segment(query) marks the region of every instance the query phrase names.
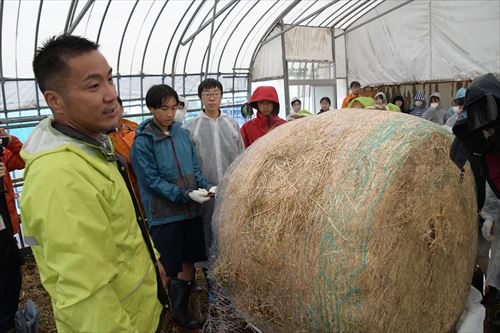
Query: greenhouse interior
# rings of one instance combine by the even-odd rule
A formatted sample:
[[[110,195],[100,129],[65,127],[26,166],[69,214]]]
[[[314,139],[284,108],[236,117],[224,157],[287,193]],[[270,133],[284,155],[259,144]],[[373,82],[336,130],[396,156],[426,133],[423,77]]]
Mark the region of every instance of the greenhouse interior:
[[[500,110],[500,0],[0,0],[0,126],[7,143],[1,143],[5,180],[0,231],[10,230],[7,206],[11,200],[21,227],[14,227],[13,236],[25,259],[22,290],[14,328],[4,325],[10,282],[2,275],[0,287],[0,332],[114,332],[118,331],[211,332],[500,332],[500,245],[495,244],[495,218],[500,215],[500,191],[494,187],[500,176],[495,128]],[[194,273],[189,306],[197,324],[176,301],[175,281],[183,281],[185,260],[175,278],[155,263],[159,290],[162,281],[168,297],[159,326],[140,325],[160,310],[123,296],[117,281],[126,265],[119,262],[118,275],[107,275],[83,292],[90,283],[76,282],[64,289],[72,277],[58,272],[69,255],[46,253],[57,246],[39,238],[48,236],[49,221],[63,215],[69,224],[74,213],[52,214],[57,198],[70,201],[60,209],[66,211],[100,210],[109,187],[97,188],[94,197],[77,199],[79,176],[68,183],[55,181],[72,173],[63,171],[41,172],[44,160],[30,155],[48,138],[36,136],[44,121],[58,117],[47,89],[35,79],[34,60],[53,37],[77,36],[98,45],[98,51],[108,63],[115,93],[121,100],[124,118],[138,126],[130,156],[124,158],[137,179],[126,184],[131,195],[130,213],[139,219],[140,211],[148,224],[137,232],[153,242],[158,257],[166,249],[158,244],[155,228],[171,223],[154,219],[161,209],[187,209],[191,221],[190,203],[200,204],[200,221],[205,229],[205,198],[211,198],[207,230],[203,229],[206,260],[191,260]],[[159,86],[175,91],[176,106],[181,99],[187,113],[178,122],[196,156],[191,158],[172,142],[173,155],[181,178],[159,170],[170,157],[159,154],[153,168],[140,154],[160,148],[145,139],[152,123],[162,135],[174,136],[171,123],[164,129],[154,113],[167,109],[170,94],[153,107],[148,95]],[[193,138],[202,131],[208,101],[219,98],[216,109],[232,125],[232,134],[216,134],[224,125],[215,125],[209,137]],[[99,308],[98,291],[111,285],[122,298],[116,301],[125,306],[100,327],[114,303]],[[21,167],[9,167],[8,141],[18,140]],[[394,222],[421,221],[418,233],[405,239],[409,222]],[[179,189],[177,196],[161,193],[160,181]],[[256,137],[256,122],[263,114],[269,127]],[[397,242],[378,235],[389,232],[385,222],[397,229]],[[53,188],[59,189],[30,197],[23,190]],[[97,260],[94,272],[116,269]],[[111,220],[120,215],[111,207],[104,215]],[[147,166],[157,171],[159,179],[153,182]],[[264,113],[265,103],[273,106],[272,115]],[[63,62],[79,55],[61,54]],[[35,182],[42,174],[52,179],[44,182]],[[238,151],[226,160],[233,143]],[[67,268],[88,264],[81,259]],[[221,86],[203,86],[207,79]],[[187,189],[192,176],[197,187]],[[70,75],[68,66],[57,75]],[[453,154],[464,153],[459,164]],[[74,174],[85,178],[83,167]],[[216,163],[214,180],[209,169]],[[35,210],[45,201],[47,208]]]

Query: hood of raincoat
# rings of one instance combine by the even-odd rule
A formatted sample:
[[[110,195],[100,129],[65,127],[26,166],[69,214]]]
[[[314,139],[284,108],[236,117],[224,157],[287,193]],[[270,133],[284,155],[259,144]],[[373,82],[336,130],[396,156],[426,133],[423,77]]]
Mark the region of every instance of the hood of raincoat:
[[[387,103],[387,99],[385,94],[383,92],[379,92],[375,95],[374,99],[376,100],[379,96],[384,102],[385,105]]]
[[[354,102],[358,102],[363,105],[364,108],[371,107],[369,106],[373,106],[376,104],[374,99],[370,97],[362,96],[360,96],[350,101],[347,107],[352,109],[352,105]]]
[[[441,98],[439,93],[437,92],[435,92],[431,94],[429,100],[429,102],[432,97],[437,97],[439,100],[438,104],[439,103],[441,103]]]
[[[257,106],[257,102],[262,101],[270,101],[274,103],[273,110],[273,115],[278,115],[280,106],[279,105],[279,101],[277,92],[275,88],[271,86],[261,86],[256,89],[252,95],[250,101],[250,106],[258,110]]]

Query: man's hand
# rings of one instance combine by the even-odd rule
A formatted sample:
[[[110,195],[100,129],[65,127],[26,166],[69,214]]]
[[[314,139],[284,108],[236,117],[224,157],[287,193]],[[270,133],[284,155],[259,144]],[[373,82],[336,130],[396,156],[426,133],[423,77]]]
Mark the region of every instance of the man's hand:
[[[7,171],[5,164],[2,162],[0,162],[0,177],[4,177],[6,175]]]

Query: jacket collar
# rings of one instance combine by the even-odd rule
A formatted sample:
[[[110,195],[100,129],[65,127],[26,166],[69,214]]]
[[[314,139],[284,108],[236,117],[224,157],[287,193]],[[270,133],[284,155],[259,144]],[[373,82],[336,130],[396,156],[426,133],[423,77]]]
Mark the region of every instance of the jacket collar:
[[[108,161],[116,161],[116,156],[113,150],[108,136],[104,134],[100,134],[98,139],[91,137],[76,129],[65,125],[63,125],[54,121],[51,125],[58,131],[67,136],[77,140],[87,145],[89,145],[99,149],[99,150],[104,156]]]
[[[137,134],[143,134],[148,135],[153,137],[154,141],[159,141],[175,135],[181,126],[181,123],[174,121],[170,127],[169,134],[164,133],[155,122],[153,118],[150,118],[143,123],[139,126],[139,130],[135,130]]]
[[[217,120],[225,116],[225,115],[219,108],[219,116],[215,119],[214,119],[210,117],[205,113],[205,109],[202,109],[204,110],[200,113],[200,117],[209,119],[213,120]]]

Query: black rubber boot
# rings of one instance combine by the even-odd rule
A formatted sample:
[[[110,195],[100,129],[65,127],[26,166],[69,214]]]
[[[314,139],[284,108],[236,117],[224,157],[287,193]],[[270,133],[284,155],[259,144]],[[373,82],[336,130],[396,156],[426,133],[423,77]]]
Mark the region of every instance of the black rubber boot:
[[[202,327],[201,326],[201,323],[196,320],[189,315],[187,310],[191,291],[190,282],[172,278],[171,279],[169,285],[169,293],[171,305],[172,319],[179,324],[184,327],[190,330]]]
[[[481,292],[481,295],[483,295],[483,290],[484,286],[483,283],[484,279],[484,275],[482,271],[479,267],[480,266],[476,266],[476,267],[473,274],[472,282],[472,286],[476,288],[477,290]]]
[[[488,307],[499,306],[500,304],[500,291],[494,287],[492,286],[488,286],[488,289],[481,303],[486,306]]]

